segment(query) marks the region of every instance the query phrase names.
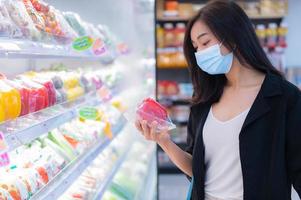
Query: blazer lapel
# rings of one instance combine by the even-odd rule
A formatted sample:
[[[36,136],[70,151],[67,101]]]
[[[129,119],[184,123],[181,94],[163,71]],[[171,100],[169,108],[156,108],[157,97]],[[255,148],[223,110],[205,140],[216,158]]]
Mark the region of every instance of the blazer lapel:
[[[251,108],[243,125],[242,129],[246,128],[249,125],[270,111],[271,108],[269,102],[270,98],[277,96],[282,94],[282,89],[280,84],[279,81],[280,78],[275,75],[268,73],[266,76],[261,88]]]
[[[197,134],[195,139],[196,139],[195,145],[193,153],[193,173],[195,178],[194,179],[194,189],[192,189],[196,191],[192,192],[199,198],[203,198],[204,194],[204,184],[205,174],[204,153],[203,132],[203,128],[209,112],[210,110],[210,106],[208,103],[204,108],[200,114],[201,115],[200,122],[198,125],[196,132]]]

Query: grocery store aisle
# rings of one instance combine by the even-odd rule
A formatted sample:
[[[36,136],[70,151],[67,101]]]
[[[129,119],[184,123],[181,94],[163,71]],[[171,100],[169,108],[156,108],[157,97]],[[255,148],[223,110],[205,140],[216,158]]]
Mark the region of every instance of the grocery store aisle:
[[[159,178],[159,200],[181,200],[186,199],[186,195],[188,190],[189,182],[186,177],[187,176],[181,175],[160,175]]]

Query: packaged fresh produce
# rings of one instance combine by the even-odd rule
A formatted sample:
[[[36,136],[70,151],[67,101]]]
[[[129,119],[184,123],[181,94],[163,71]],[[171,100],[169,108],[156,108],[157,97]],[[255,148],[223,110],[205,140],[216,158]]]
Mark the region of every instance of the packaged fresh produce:
[[[62,74],[64,88],[67,89],[71,89],[76,87],[79,86],[79,78],[78,74],[71,72],[73,73],[68,73]]]
[[[87,34],[85,29],[84,26],[83,22],[78,14],[71,12],[64,12],[63,14],[66,20],[69,24],[76,32],[78,35],[79,36],[86,36]]]
[[[68,160],[71,160],[75,158],[77,154],[76,153],[76,152],[64,137],[59,131],[59,130],[56,129],[52,131],[48,134],[48,139],[50,140],[61,148],[61,149],[63,149],[58,151],[63,152],[64,155],[68,157]],[[58,149],[57,147],[56,149]]]
[[[20,116],[21,116],[25,115],[29,113],[29,94],[30,92],[28,88],[23,85],[22,85],[16,81],[12,81],[7,79],[4,81],[12,87],[18,90],[21,98],[21,111]]]
[[[136,116],[138,120],[145,120],[150,127],[151,125],[151,123],[155,121],[158,123],[158,131],[166,130],[170,130],[175,128],[175,126],[171,121],[165,108],[157,102],[154,100],[150,98],[147,98],[139,105],[136,111]]]
[[[86,31],[89,36],[95,39],[96,38],[101,38],[103,39],[104,37],[101,33],[93,24],[89,23],[85,23]]]
[[[41,0],[30,0],[36,12],[43,18],[45,25],[45,31],[49,34],[53,36],[60,44],[67,44],[71,42],[76,36],[76,34],[74,31],[68,24],[62,16],[62,14],[57,10],[54,7],[50,6],[43,1]]]
[[[9,14],[11,19],[14,23],[21,31],[24,38],[35,40],[39,40],[41,39],[41,35],[34,25],[29,15],[28,14],[26,9],[22,1],[23,0],[4,0],[4,4]]]
[[[42,186],[41,181],[38,176],[37,172],[34,171],[36,170],[28,169],[24,169],[20,170],[20,168],[16,173],[16,175],[20,181],[21,180],[26,186],[27,190],[30,194],[33,194],[38,191],[38,189]]]
[[[64,89],[56,89],[56,103],[59,104],[67,101],[68,100],[67,98],[67,94]]]
[[[87,75],[83,74],[81,74],[80,79],[80,85],[84,88],[85,92],[86,93],[91,91],[96,90],[96,88],[92,83],[92,82]]]
[[[38,83],[42,85],[46,88],[48,95],[48,102],[49,102],[48,106],[54,106],[52,105],[56,104],[56,91],[54,86],[51,80],[49,79],[38,78],[34,78],[33,80]]]
[[[67,96],[67,100],[70,101],[74,100],[83,95],[84,93],[84,89],[82,87],[79,86],[66,90]]]
[[[1,98],[0,100],[0,122],[6,121],[5,120],[5,103]]]
[[[4,119],[7,120],[16,118],[20,115],[21,111],[21,97],[19,91],[5,83],[3,80],[0,80],[0,102],[1,106],[0,109],[3,109],[3,111],[0,110],[2,112],[1,117],[5,116],[4,117]]]
[[[23,0],[23,2],[27,11],[28,14],[31,18],[36,28],[41,31],[44,32],[46,31],[45,22],[43,18],[37,13],[32,4],[30,0]]]
[[[13,199],[9,192],[6,190],[0,187],[0,199],[3,200],[13,200]]]
[[[16,183],[13,181],[9,174],[8,174],[6,178],[5,179],[1,179],[0,182],[0,188],[7,191],[10,195],[13,200],[22,200],[22,195],[21,197],[20,189],[22,190],[21,185],[21,187],[17,187]]]
[[[64,85],[62,78],[59,76],[53,76],[52,79],[52,81],[56,89],[61,89]]]
[[[43,166],[38,166],[36,169],[36,170],[38,173],[41,179],[45,185],[48,183],[49,179],[48,173],[45,167]]]
[[[23,76],[19,76],[18,79],[18,81],[29,89],[29,112],[35,112],[37,111],[45,108],[48,107],[49,103],[48,91],[47,90],[44,86],[31,80],[28,78]]]
[[[19,178],[13,176],[13,174],[11,174],[11,178],[12,177],[10,181],[12,183],[13,183],[18,190],[20,194],[21,200],[25,199],[29,199],[30,195],[30,193],[27,189],[26,184],[22,181],[18,179]]]
[[[11,20],[9,16],[9,14],[5,6],[5,2],[2,0],[0,2],[0,37],[21,37],[22,35],[21,31],[20,30]]]
[[[76,38],[78,37],[78,35],[69,24],[66,20],[63,15],[60,11],[53,8],[52,9],[59,23],[63,34],[58,38],[56,39],[60,42],[66,44],[67,42],[67,44],[71,42]]]
[[[111,33],[111,32],[107,26],[103,25],[98,25],[97,28],[101,34],[102,34],[104,38],[104,42],[107,49],[112,53],[116,50],[116,42],[114,36],[113,38],[113,33]]]

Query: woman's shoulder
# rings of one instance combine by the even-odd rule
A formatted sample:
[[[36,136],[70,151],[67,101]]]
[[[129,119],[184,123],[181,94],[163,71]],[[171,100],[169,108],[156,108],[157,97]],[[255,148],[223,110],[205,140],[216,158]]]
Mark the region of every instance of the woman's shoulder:
[[[301,97],[301,91],[298,87],[287,80],[283,78],[279,78],[279,81],[282,88],[282,92],[286,100],[287,100],[289,105],[293,105],[294,104],[298,101],[300,101]]]

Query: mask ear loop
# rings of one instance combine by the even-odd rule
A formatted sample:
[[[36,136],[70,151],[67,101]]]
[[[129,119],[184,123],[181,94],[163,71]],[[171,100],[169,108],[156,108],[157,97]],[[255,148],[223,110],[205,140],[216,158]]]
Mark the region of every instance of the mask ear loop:
[[[222,40],[219,45],[220,48],[223,44],[223,41],[225,40]]]
[[[220,41],[219,47],[221,47],[223,44],[224,40],[223,39],[221,43]],[[232,50],[233,53],[237,48],[237,45],[235,45],[235,46]]]

